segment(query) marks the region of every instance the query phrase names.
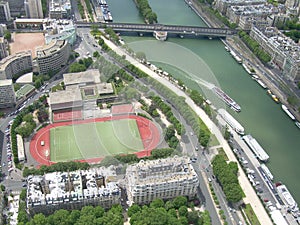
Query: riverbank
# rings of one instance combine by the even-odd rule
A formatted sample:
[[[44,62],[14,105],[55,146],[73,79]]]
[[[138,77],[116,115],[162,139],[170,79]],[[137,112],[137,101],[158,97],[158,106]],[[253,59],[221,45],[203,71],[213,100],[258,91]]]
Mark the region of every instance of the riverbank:
[[[280,88],[280,87],[275,85],[273,81],[276,80],[276,81],[280,80],[277,74],[275,74],[264,66],[261,62],[251,51],[238,36],[234,37],[228,37],[224,42],[232,49],[240,54],[244,61],[248,61],[253,65],[256,72],[260,78],[277,97],[279,97],[280,101],[289,108],[298,121],[300,121],[300,114],[287,100],[288,96]],[[209,11],[208,6],[205,6],[197,0],[190,0],[191,3],[190,6],[201,19],[205,21],[206,24],[210,27],[224,27],[225,25],[214,16],[213,17]],[[266,72],[270,76],[268,77],[265,76]],[[265,71],[262,74],[261,70]],[[187,0],[186,0],[187,4],[188,4]],[[288,86],[287,84],[284,85]],[[285,81],[280,81],[283,82]]]
[[[195,112],[202,119],[205,124],[216,137],[220,144],[223,148],[230,161],[237,162],[237,160],[232,152],[230,147],[219,129],[206,114],[202,109],[195,104],[187,94],[171,83],[167,80],[161,77],[157,74],[144,65],[139,62],[120,48],[115,45],[110,41],[103,38],[106,44],[119,55],[121,56],[125,55],[127,60],[141,70],[167,87],[175,92],[179,97],[184,97],[186,102]],[[260,200],[253,189],[249,181],[246,176],[242,171],[241,167],[239,165],[239,171],[241,171],[238,178],[241,186],[246,196],[243,200],[246,204],[250,203],[261,223],[265,225],[272,224],[271,220],[264,208]]]

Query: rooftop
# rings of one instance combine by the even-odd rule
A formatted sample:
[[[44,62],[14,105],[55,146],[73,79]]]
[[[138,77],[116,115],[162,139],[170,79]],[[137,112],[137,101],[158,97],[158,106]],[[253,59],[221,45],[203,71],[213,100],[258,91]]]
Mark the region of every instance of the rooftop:
[[[183,157],[173,156],[175,157],[163,159],[143,161],[143,160],[136,164],[128,166],[126,173],[128,180],[128,182],[137,186],[142,185],[163,183],[188,179],[193,180],[198,178],[198,177],[190,162],[189,158]]]
[[[32,83],[33,81],[33,72],[29,72],[31,73],[27,73],[23,75],[16,80],[16,83],[24,84],[25,83]]]
[[[64,81],[65,86],[81,84],[87,85],[86,84],[94,83],[95,84],[100,83],[100,74],[99,70],[95,69],[91,69],[93,70],[88,70],[83,72],[73,73],[68,73],[63,75]]]
[[[3,80],[0,80],[0,86],[5,86],[12,85],[12,79],[7,79]]]
[[[114,91],[113,87],[111,83],[101,83],[97,85],[98,92],[100,95],[105,94],[110,94],[114,93]]]
[[[36,54],[37,58],[41,58],[46,57],[50,55],[52,55],[57,52],[60,51],[61,48],[67,44],[67,41],[63,40],[58,40],[54,39],[53,41],[46,45],[39,47],[37,47]]]
[[[121,192],[115,181],[112,181],[111,177],[115,177],[116,173],[113,166],[107,168],[103,167],[97,168],[93,168],[89,170],[81,170],[69,172],[60,172],[48,173],[43,176],[29,176],[27,179],[28,183],[27,192],[27,206],[33,206],[55,204],[70,202],[75,201],[92,198],[104,199],[111,196],[119,196]],[[107,179],[107,177],[111,178]]]
[[[51,105],[56,104],[68,103],[73,102],[77,105],[76,101],[82,101],[82,98],[81,93],[79,89],[75,89],[71,90],[65,90],[54,92],[53,92],[49,94],[50,102]]]
[[[8,64],[12,61],[18,58],[20,58],[26,56],[31,56],[31,51],[21,51],[23,52],[19,52],[12,55],[8,56],[4,58],[0,61],[0,70],[3,70],[7,65]]]
[[[26,84],[20,88],[16,93],[16,95],[17,99],[27,95],[27,94],[31,92],[36,88],[32,85],[30,84]]]

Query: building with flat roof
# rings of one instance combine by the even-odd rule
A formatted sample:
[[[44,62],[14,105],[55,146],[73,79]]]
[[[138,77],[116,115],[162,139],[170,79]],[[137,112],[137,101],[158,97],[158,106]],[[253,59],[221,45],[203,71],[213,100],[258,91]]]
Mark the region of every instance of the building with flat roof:
[[[266,0],[217,0],[214,2],[214,6],[221,14],[226,15],[227,11],[228,8],[232,6],[243,5],[254,5],[263,4],[267,2]]]
[[[110,208],[112,205],[120,203],[121,195],[121,190],[118,186],[118,182],[114,168],[112,166],[108,168],[101,167],[99,168],[92,168],[89,170],[81,170],[69,172],[60,172],[48,173],[43,176],[28,176],[27,181],[28,182],[27,189],[27,208],[32,216],[37,213],[43,213],[47,215],[53,214],[55,210],[62,209],[71,210],[76,209],[80,209],[84,206],[90,205],[95,206],[99,205],[105,208]]]
[[[1,37],[4,36],[5,31],[7,31],[7,27],[6,24],[0,24],[0,35]]]
[[[100,74],[99,70],[95,69],[91,69],[83,72],[71,73],[69,73],[63,74],[64,84],[66,87],[71,86],[83,86],[97,84],[101,82],[100,78]]]
[[[134,203],[139,204],[146,204],[157,198],[166,199],[171,199],[177,196],[182,196],[193,197],[196,195],[199,182],[197,174],[190,163],[190,159],[186,157],[182,157],[174,156],[175,157],[163,159],[146,161],[142,160],[139,163],[128,166],[126,172],[126,187],[129,204],[130,206]]]
[[[15,103],[16,103],[16,99],[14,90],[13,83],[11,79],[6,79],[4,80],[0,80],[0,108],[5,108],[14,107]]]
[[[24,3],[26,16],[29,18],[43,18],[43,13],[41,0],[25,0]]]
[[[59,70],[64,66],[67,64],[71,51],[70,45],[69,45],[68,41],[64,40],[53,40],[50,44],[42,46],[43,47],[38,47],[36,51],[36,57],[39,69],[39,73],[42,74],[46,74],[50,72],[54,72]]]
[[[71,90],[64,90],[50,93],[49,96],[49,103],[51,107],[52,112],[58,111],[69,110],[75,110],[82,109],[83,103],[82,97],[80,89],[75,89]]]
[[[18,76],[27,72],[28,72],[32,71],[32,67],[33,67],[32,63],[32,59],[31,52],[29,51],[22,51],[24,52],[19,52],[2,59],[0,62],[0,79],[11,79],[15,76],[17,75]]]
[[[13,18],[11,18],[10,9],[8,1],[0,1],[0,21],[9,21]]]

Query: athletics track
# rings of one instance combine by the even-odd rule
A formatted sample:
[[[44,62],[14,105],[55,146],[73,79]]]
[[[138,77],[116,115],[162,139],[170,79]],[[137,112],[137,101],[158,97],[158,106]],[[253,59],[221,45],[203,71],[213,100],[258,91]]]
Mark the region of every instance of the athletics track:
[[[116,116],[100,118],[84,120],[76,121],[61,122],[49,125],[41,129],[35,134],[31,140],[30,145],[30,153],[33,158],[40,164],[45,165],[50,165],[55,163],[50,160],[50,129],[56,127],[72,125],[88,123],[97,122],[101,122],[113,120],[128,119],[134,119],[137,121],[137,125],[140,133],[144,148],[144,150],[134,153],[140,158],[146,156],[150,156],[151,150],[155,149],[160,142],[161,134],[157,126],[151,121],[143,117],[132,115],[119,115],[121,116]],[[95,158],[80,160],[81,162],[96,163],[100,162],[104,158],[98,157],[100,158]],[[41,145],[41,141],[44,141],[44,146]]]

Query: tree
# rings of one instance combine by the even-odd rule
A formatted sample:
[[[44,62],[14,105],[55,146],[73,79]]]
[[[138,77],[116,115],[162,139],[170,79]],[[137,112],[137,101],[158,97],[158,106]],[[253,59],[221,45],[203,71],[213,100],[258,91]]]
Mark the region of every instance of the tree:
[[[85,65],[77,62],[76,62],[72,64],[71,64],[69,68],[69,73],[73,73],[78,72],[86,71],[86,69]]]
[[[4,33],[4,37],[9,43],[11,40],[11,34],[9,30],[6,30]]]
[[[29,222],[29,225],[45,225],[47,222],[47,220],[45,216],[41,213],[34,215],[33,219]]]
[[[173,200],[174,208],[177,209],[178,209],[182,206],[186,206],[187,204],[187,198],[183,196],[179,196],[177,197]]]
[[[188,210],[186,206],[181,206],[178,210],[179,216],[182,217],[186,217],[188,214]]]
[[[144,62],[145,60],[146,62],[146,54],[143,52],[136,52],[136,56],[139,60]]]
[[[130,206],[127,213],[130,218],[132,215],[137,213],[141,211],[140,205],[139,207],[137,204],[132,204],[134,205]]]
[[[41,107],[38,111],[37,114],[38,119],[40,123],[42,123],[48,120],[49,116],[48,111],[45,107]]]
[[[155,208],[159,208],[164,207],[164,203],[162,199],[157,199],[153,200],[150,204],[150,207]]]

